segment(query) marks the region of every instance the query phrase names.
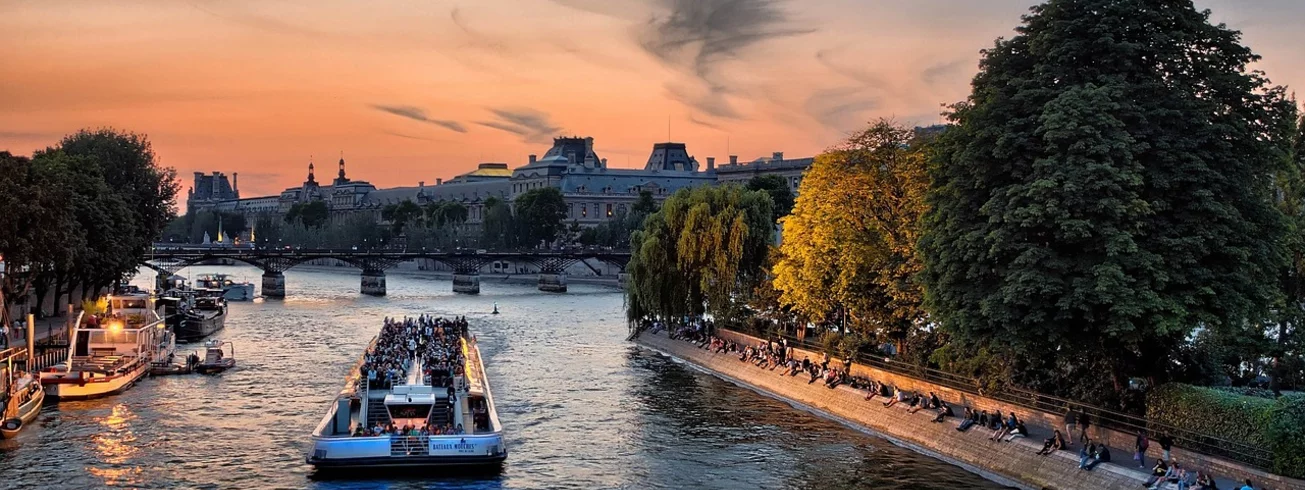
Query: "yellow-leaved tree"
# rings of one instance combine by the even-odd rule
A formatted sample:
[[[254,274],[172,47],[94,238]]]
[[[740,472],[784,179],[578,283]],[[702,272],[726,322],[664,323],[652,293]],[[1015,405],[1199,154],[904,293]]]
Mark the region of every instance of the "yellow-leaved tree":
[[[920,218],[926,207],[927,137],[882,119],[818,156],[803,178],[792,214],[783,218],[784,234],[780,257],[773,270],[775,287],[780,291],[780,301],[800,316],[817,323],[828,321],[845,312],[848,327],[857,333],[895,343],[901,351],[909,335],[925,324],[921,287],[914,278],[922,267],[916,251]]]

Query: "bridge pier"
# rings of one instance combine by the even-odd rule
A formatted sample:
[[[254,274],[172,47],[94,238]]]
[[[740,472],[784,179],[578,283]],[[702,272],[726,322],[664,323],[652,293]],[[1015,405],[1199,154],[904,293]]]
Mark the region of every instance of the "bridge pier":
[[[265,299],[285,299],[285,279],[282,272],[265,271],[262,276],[262,294]]]
[[[619,286],[623,289],[627,288],[629,283],[630,275],[624,272],[620,272],[618,276],[618,280]]]
[[[453,285],[453,290],[455,293],[470,294],[479,294],[480,290],[480,276],[478,272],[474,273],[463,273],[455,272],[452,279]]]
[[[548,292],[556,292],[563,293],[567,291],[567,282],[565,273],[547,273],[541,272],[538,277],[538,290]]]
[[[361,293],[365,295],[374,296],[386,296],[386,277],[383,270],[364,270],[361,275]]]

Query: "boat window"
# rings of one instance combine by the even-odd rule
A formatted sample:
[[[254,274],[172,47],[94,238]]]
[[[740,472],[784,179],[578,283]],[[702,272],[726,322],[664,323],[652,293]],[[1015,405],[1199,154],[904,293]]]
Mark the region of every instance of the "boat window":
[[[428,404],[405,404],[403,405],[387,405],[392,419],[408,419],[419,418],[424,419],[428,417],[432,406]]]

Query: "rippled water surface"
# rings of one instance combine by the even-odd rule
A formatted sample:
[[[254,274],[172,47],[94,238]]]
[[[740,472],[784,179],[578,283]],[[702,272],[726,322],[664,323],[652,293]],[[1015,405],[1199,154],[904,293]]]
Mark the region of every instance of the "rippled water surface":
[[[123,396],[46,406],[37,422],[15,440],[0,440],[0,488],[709,488],[918,489],[1001,488],[978,476],[701,373],[626,343],[621,294],[613,288],[572,283],[567,294],[540,293],[531,285],[484,281],[480,296],[453,295],[449,281],[400,272],[389,274],[387,298],[360,297],[358,275],[348,270],[295,268],[286,273],[287,300],[232,304],[226,329],[215,336],[234,342],[238,368],[218,376],[180,376],[146,379]],[[380,317],[421,314],[466,315],[480,341],[511,452],[502,474],[467,478],[389,477],[382,472],[344,479],[318,479],[303,458],[308,436],[343,383],[345,372],[380,326]],[[182,274],[221,271],[259,281],[259,270],[242,267],[195,267]],[[495,301],[501,306],[501,315],[488,315]]]

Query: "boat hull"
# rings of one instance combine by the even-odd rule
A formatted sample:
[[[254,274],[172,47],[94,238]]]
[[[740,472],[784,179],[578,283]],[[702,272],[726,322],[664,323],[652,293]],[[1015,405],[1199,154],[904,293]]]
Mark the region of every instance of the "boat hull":
[[[229,301],[251,301],[254,297],[254,286],[251,282],[244,284],[235,284],[228,288],[224,292],[224,297]]]
[[[0,438],[11,439],[17,436],[20,431],[36,418],[40,411],[45,397],[45,391],[42,389],[38,389],[35,396],[19,406],[18,416],[4,421],[0,425]]]
[[[209,317],[192,317],[184,318],[177,326],[175,330],[177,341],[182,342],[193,342],[204,338],[224,328],[224,320],[227,313],[223,312],[217,315]]]
[[[231,368],[235,365],[234,359],[227,358],[221,362],[209,364],[210,363],[201,363],[195,366],[195,371],[201,374],[214,374],[222,372]]]
[[[409,438],[394,438],[389,436],[371,437],[323,437],[314,439],[313,453],[306,457],[306,462],[320,468],[390,467],[399,468],[463,468],[499,466],[504,462],[508,454],[500,433],[450,436],[425,436]],[[400,447],[418,454],[404,454]],[[411,441],[404,447],[399,441],[405,440]]]
[[[128,373],[100,381],[96,378],[90,378],[81,383],[77,378],[52,378],[42,377],[42,383],[45,388],[46,395],[59,401],[69,401],[93,399],[121,394],[131,388],[149,369],[148,363],[142,363]]]

